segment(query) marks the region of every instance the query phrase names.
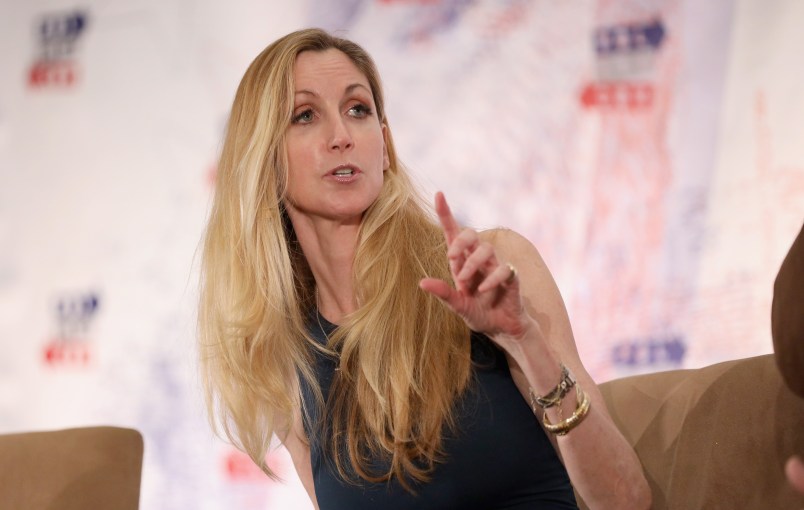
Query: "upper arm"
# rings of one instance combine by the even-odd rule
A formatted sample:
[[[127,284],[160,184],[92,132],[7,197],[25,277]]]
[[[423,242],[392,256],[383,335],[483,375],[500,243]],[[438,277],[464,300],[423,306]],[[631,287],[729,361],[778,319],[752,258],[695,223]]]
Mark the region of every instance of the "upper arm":
[[[316,510],[318,509],[317,499],[315,493],[309,446],[304,429],[300,410],[297,410],[294,416],[292,425],[284,436],[280,438],[283,445],[288,451],[290,455],[296,471]]]
[[[497,229],[481,233],[482,237],[493,245],[500,263],[510,263],[517,269],[524,306],[537,323],[552,349],[563,363],[570,369],[585,392],[589,394],[593,401],[604,402],[596,384],[584,366],[580,358],[565,305],[557,285],[547,266],[535,246],[528,240],[516,232],[506,229]],[[604,404],[600,409],[608,415]]]

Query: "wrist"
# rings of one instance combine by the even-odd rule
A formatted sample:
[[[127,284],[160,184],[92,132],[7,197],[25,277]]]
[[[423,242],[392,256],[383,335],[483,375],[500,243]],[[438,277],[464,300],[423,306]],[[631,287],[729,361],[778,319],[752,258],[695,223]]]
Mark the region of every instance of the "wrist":
[[[503,331],[498,332],[497,334],[493,335],[493,339],[499,343],[504,344],[525,344],[531,341],[544,339],[539,324],[526,312],[522,312],[521,317]]]
[[[523,321],[520,329],[516,333],[498,334],[492,337],[495,343],[504,349],[511,358],[522,371],[530,386],[541,393],[549,391],[555,384],[561,375],[561,359],[553,349],[542,332],[541,327],[537,321],[528,315],[527,319]]]
[[[507,351],[512,356],[516,359],[524,362],[528,359],[533,359],[548,358],[552,357],[552,353],[548,346],[546,339],[538,322],[525,312],[521,318],[516,324],[504,331],[492,336],[493,340]]]

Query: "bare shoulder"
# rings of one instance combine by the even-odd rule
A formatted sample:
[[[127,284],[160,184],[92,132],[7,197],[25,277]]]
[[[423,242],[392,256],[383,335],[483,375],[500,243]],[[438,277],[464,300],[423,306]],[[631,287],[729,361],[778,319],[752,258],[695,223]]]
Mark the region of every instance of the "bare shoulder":
[[[510,229],[495,229],[481,233],[481,240],[489,243],[494,247],[498,261],[502,264],[510,263],[515,267],[519,275],[521,291],[531,314],[539,321],[542,327],[549,330],[560,324],[562,330],[567,330],[563,336],[574,344],[569,331],[569,322],[561,295],[549,269],[536,248],[529,240],[520,234]]]
[[[536,248],[527,238],[510,229],[494,229],[480,233],[481,240],[490,243],[494,248],[500,264],[510,263],[515,267],[519,275],[521,292],[527,308],[532,317],[536,319],[552,346],[557,350],[564,359],[569,359],[571,364],[580,364],[578,354],[565,305],[557,285],[549,269]]]
[[[513,230],[505,228],[497,228],[483,231],[478,234],[482,241],[490,243],[494,248],[501,263],[512,263],[520,272],[528,267],[537,267],[542,271],[546,271],[549,276],[549,271],[537,248],[526,238],[517,232]]]

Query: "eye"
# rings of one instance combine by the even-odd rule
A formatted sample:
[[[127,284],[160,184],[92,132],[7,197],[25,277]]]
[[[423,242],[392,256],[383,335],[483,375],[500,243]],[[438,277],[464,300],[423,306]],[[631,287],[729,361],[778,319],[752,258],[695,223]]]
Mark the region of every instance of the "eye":
[[[372,112],[370,108],[364,104],[358,103],[349,108],[347,113],[351,116],[355,118],[363,118],[368,116],[372,114]]]
[[[292,119],[292,124],[306,124],[312,122],[314,118],[314,114],[312,109],[306,109],[295,115]]]

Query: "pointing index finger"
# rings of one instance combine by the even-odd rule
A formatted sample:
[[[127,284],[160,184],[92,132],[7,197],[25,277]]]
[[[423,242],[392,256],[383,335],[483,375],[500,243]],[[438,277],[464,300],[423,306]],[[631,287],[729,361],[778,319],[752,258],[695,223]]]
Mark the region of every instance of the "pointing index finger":
[[[435,198],[435,209],[443,229],[448,246],[460,232],[460,228],[451,211],[444,195],[442,192],[437,192]]]

